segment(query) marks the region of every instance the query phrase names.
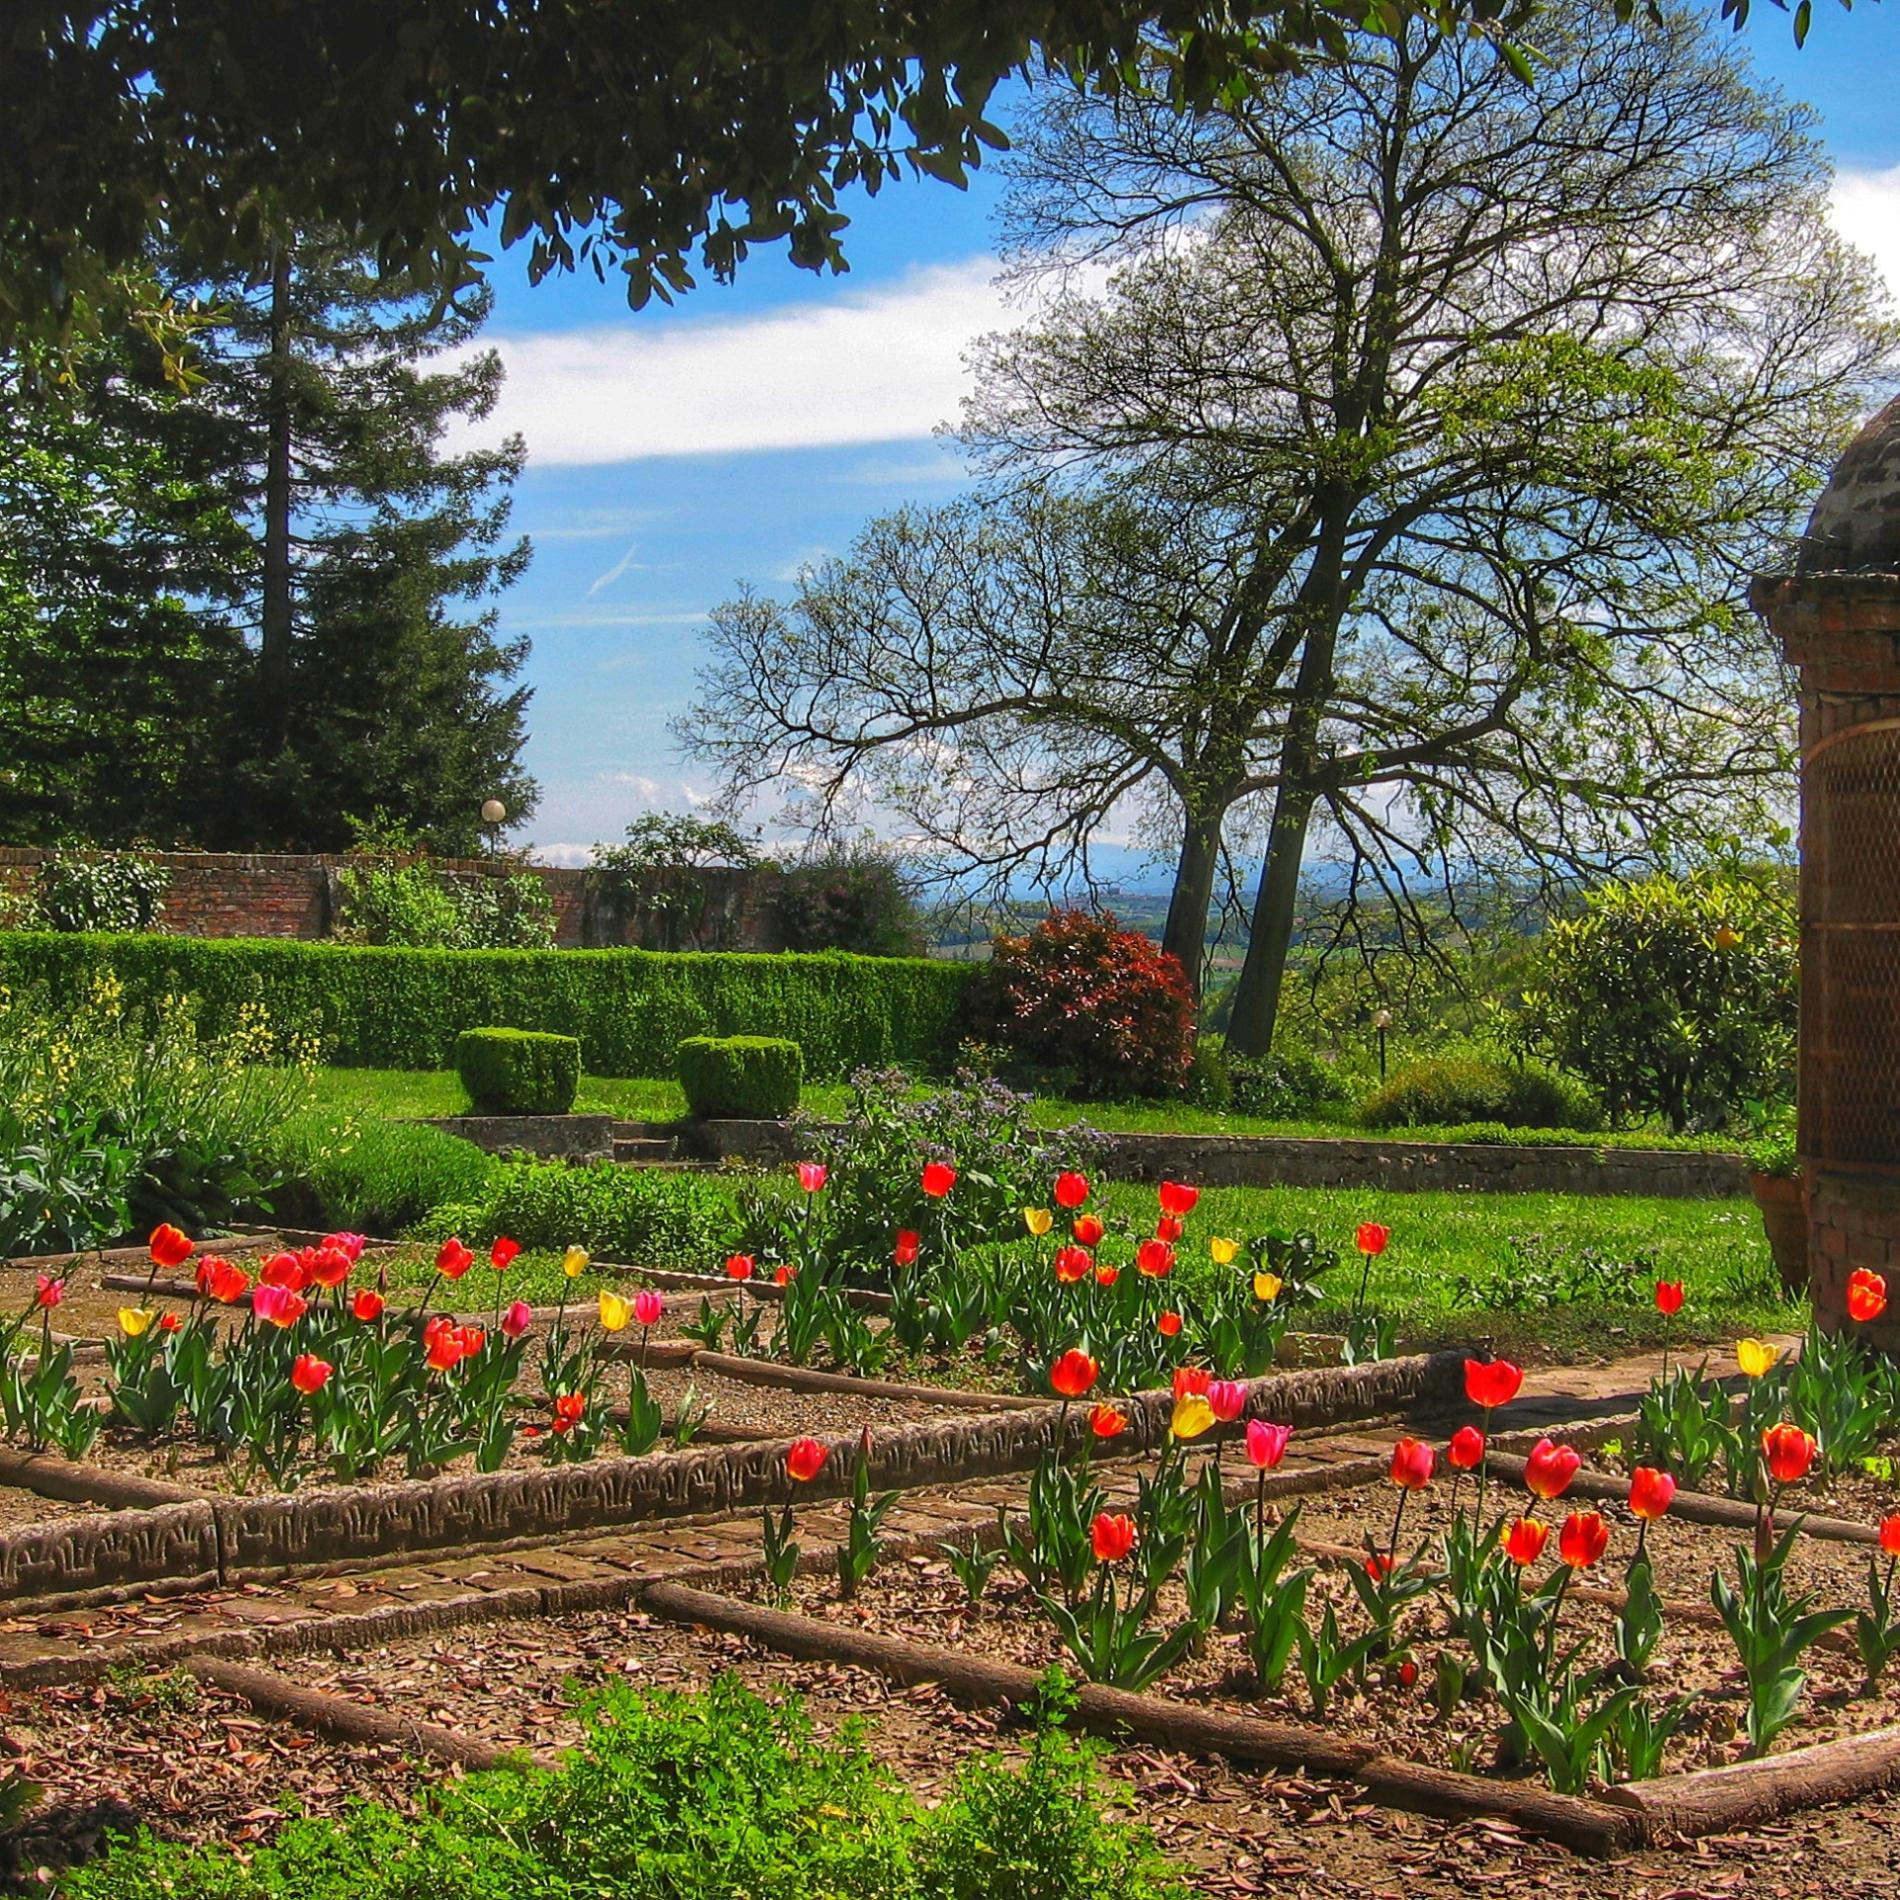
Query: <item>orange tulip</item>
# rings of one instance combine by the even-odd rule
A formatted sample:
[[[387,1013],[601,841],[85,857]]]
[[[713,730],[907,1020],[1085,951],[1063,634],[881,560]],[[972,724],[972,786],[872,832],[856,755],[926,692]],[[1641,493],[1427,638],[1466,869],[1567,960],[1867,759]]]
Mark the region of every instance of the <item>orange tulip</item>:
[[[1079,1348],[1073,1348],[1062,1354],[1050,1369],[1049,1378],[1053,1390],[1063,1398],[1073,1400],[1083,1397],[1095,1383],[1099,1369],[1096,1361]]]
[[[1156,1323],[1158,1332],[1165,1337],[1172,1338],[1178,1335],[1182,1328],[1182,1316],[1177,1312],[1170,1310],[1162,1312],[1157,1318]]]
[[[1883,1518],[1879,1526],[1879,1541],[1881,1549],[1891,1555],[1900,1556],[1900,1512]]]
[[[1173,1246],[1163,1239],[1150,1239],[1142,1242],[1137,1252],[1136,1266],[1142,1275],[1153,1278],[1167,1277],[1175,1267],[1175,1255]]]
[[[452,1237],[443,1243],[438,1252],[435,1265],[439,1273],[448,1280],[458,1280],[467,1272],[473,1262],[473,1254],[458,1237]]]
[[[372,1323],[380,1317],[385,1309],[386,1302],[383,1294],[372,1288],[361,1288],[355,1294],[352,1301],[353,1316],[360,1322]]]
[[[1127,1416],[1111,1404],[1099,1402],[1090,1409],[1089,1420],[1092,1432],[1098,1438],[1111,1438],[1118,1435],[1126,1429],[1128,1422]]]
[[[1662,1517],[1669,1508],[1677,1488],[1677,1480],[1665,1471],[1639,1466],[1632,1472],[1628,1500],[1632,1514],[1645,1521],[1653,1521]]]
[[[1106,1232],[1104,1224],[1099,1217],[1092,1214],[1083,1214],[1076,1219],[1072,1226],[1072,1236],[1077,1244],[1090,1248],[1099,1245]]]
[[[1063,1284],[1075,1284],[1088,1277],[1092,1269],[1092,1257],[1086,1249],[1076,1245],[1067,1245],[1057,1250],[1053,1264],[1056,1278]]]
[[[801,1437],[788,1447],[785,1460],[788,1473],[793,1479],[801,1483],[808,1482],[815,1478],[823,1467],[829,1455],[828,1448],[810,1437]]]
[[[1125,1514],[1110,1514],[1105,1512],[1097,1514],[1091,1525],[1091,1547],[1097,1560],[1105,1564],[1114,1563],[1126,1557],[1134,1546],[1136,1539],[1136,1526],[1132,1517]]]
[[[1850,1275],[1847,1287],[1847,1311],[1855,1322],[1868,1323],[1880,1317],[1887,1305],[1887,1289],[1884,1277],[1870,1269],[1859,1268]]]
[[[193,1242],[176,1226],[166,1223],[158,1226],[149,1237],[148,1246],[149,1255],[155,1265],[168,1270],[177,1268],[190,1259],[194,1249]]]
[[[1387,1226],[1374,1222],[1360,1223],[1356,1230],[1355,1239],[1356,1248],[1361,1254],[1375,1256],[1382,1254],[1389,1243],[1390,1231]]]
[[[1815,1439],[1796,1425],[1784,1421],[1764,1430],[1761,1441],[1764,1456],[1769,1472],[1777,1484],[1785,1485],[1801,1481],[1812,1467],[1818,1448]]]
[[[1507,1557],[1522,1569],[1536,1562],[1543,1550],[1548,1536],[1548,1527],[1536,1519],[1520,1517],[1511,1523],[1504,1535],[1503,1548]]]
[[[1563,1562],[1575,1569],[1590,1568],[1602,1559],[1609,1541],[1609,1527],[1598,1512],[1574,1512],[1565,1522],[1559,1534],[1559,1553]]]
[[[306,1395],[314,1394],[326,1384],[334,1369],[332,1364],[306,1351],[293,1362],[289,1378],[296,1390]]]

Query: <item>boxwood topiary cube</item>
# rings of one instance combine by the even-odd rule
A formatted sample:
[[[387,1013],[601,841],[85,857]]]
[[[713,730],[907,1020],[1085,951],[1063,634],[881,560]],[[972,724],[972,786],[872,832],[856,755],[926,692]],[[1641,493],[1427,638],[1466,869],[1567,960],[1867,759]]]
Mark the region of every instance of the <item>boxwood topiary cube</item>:
[[[577,1037],[507,1028],[479,1028],[462,1031],[455,1042],[455,1066],[478,1113],[504,1115],[549,1115],[569,1112],[577,1092],[580,1070],[580,1044]]]
[[[789,1039],[754,1036],[717,1037],[695,1036],[680,1041],[677,1051],[677,1074],[691,1113],[698,1118],[781,1119],[798,1107],[804,1071],[801,1044]]]

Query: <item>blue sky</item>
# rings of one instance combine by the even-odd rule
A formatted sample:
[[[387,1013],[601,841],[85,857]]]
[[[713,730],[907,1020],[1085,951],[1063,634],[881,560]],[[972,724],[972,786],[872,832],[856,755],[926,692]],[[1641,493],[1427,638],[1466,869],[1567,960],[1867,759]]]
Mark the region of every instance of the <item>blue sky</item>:
[[[502,603],[502,630],[531,638],[528,765],[544,786],[541,810],[519,839],[556,862],[583,862],[592,841],[615,838],[643,810],[688,808],[711,789],[710,776],[676,751],[666,724],[690,700],[705,614],[742,580],[782,590],[802,562],[845,550],[860,523],[903,502],[947,499],[964,480],[959,457],[930,433],[956,413],[966,341],[1005,320],[990,282],[999,180],[992,171],[965,193],[929,180],[902,184],[858,205],[845,243],[854,268],[840,279],[794,270],[779,252],[757,251],[730,286],[704,285],[673,307],[630,312],[617,285],[576,276],[528,286],[520,253],[502,257],[491,270],[497,305],[485,339],[502,348],[511,374],[502,420],[527,435],[530,463],[517,491],[515,522],[537,545],[533,568]],[[1836,210],[1849,236],[1877,252],[1900,291],[1900,3],[1843,12],[1822,0],[1807,47],[1794,50],[1787,16],[1759,2],[1744,39],[1760,72],[1821,110],[1823,136],[1842,175]]]

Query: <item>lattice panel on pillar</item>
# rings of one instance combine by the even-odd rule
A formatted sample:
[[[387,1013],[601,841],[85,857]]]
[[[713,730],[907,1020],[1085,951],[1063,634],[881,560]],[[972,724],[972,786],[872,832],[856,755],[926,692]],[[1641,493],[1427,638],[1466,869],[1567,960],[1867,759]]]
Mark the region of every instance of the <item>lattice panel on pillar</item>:
[[[1891,1166],[1900,1160],[1900,727],[1883,724],[1843,733],[1813,753],[1805,770],[1803,847],[1808,857],[1803,983],[1803,1151],[1822,1164]]]

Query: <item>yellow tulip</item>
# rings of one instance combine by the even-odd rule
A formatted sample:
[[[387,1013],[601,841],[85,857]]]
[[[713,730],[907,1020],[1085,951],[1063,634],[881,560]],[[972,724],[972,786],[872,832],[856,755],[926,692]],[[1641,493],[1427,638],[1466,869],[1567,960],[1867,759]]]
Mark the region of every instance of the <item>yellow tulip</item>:
[[[1714,947],[1719,951],[1728,951],[1737,948],[1742,942],[1741,932],[1730,925],[1723,925],[1714,932]]]
[[[591,1263],[590,1256],[586,1250],[578,1246],[571,1245],[565,1250],[562,1263],[564,1275],[572,1280],[585,1272]]]
[[[599,1321],[602,1328],[609,1333],[616,1333],[626,1328],[632,1319],[634,1310],[632,1301],[602,1289],[598,1296]]]
[[[1281,1277],[1270,1272],[1259,1272],[1254,1275],[1253,1286],[1256,1299],[1263,1303],[1270,1303],[1277,1299],[1283,1288],[1284,1283]]]
[[[1200,1437],[1216,1423],[1216,1415],[1205,1397],[1190,1393],[1185,1393],[1175,1400],[1170,1425],[1171,1435],[1178,1440],[1187,1441]]]
[[[142,1309],[120,1308],[117,1315],[119,1327],[126,1337],[135,1338],[144,1334],[151,1326],[156,1316],[152,1310]]]
[[[1236,1257],[1239,1250],[1238,1242],[1230,1238],[1216,1236],[1209,1239],[1209,1252],[1215,1263],[1223,1266],[1231,1264]]]
[[[1736,1344],[1737,1362],[1743,1373],[1752,1379],[1761,1377],[1773,1367],[1778,1357],[1777,1351],[1763,1340],[1752,1338],[1742,1338]]]
[[[1048,1234],[1053,1227],[1053,1215],[1047,1207],[1025,1207],[1022,1211],[1026,1228],[1033,1237],[1040,1238]]]

